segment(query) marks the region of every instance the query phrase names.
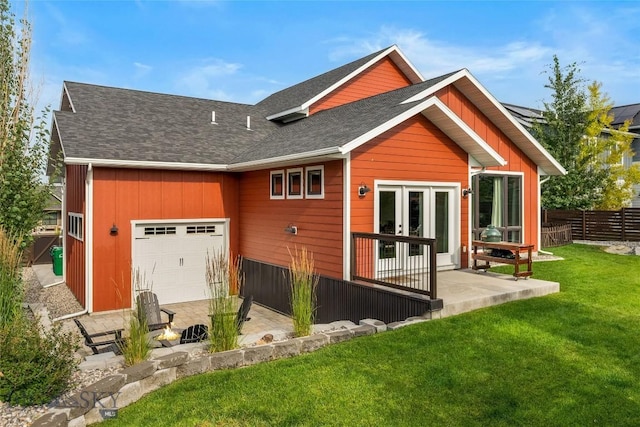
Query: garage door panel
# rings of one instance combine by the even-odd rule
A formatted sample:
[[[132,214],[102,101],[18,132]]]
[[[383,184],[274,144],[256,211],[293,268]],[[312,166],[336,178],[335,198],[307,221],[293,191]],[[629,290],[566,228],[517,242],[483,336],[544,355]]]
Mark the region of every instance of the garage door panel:
[[[206,255],[215,252],[227,252],[227,242],[224,232],[226,228],[225,222],[214,223],[158,224],[140,224],[136,226],[133,252],[135,265],[146,274],[147,280],[153,281],[153,289],[162,304],[200,300],[208,298],[206,282]]]

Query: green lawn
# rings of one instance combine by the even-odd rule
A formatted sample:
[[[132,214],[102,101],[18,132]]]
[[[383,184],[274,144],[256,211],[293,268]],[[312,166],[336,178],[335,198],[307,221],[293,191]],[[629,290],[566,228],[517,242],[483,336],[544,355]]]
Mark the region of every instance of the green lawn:
[[[421,425],[502,426],[525,425],[541,426],[640,425],[640,257],[607,254],[597,247],[574,245],[554,249],[565,261],[535,263],[534,277],[561,282],[561,293],[550,296],[515,302],[405,328],[328,347],[312,354],[230,371],[221,371],[180,380],[121,410],[118,418],[106,425],[199,426],[286,425],[406,426]]]

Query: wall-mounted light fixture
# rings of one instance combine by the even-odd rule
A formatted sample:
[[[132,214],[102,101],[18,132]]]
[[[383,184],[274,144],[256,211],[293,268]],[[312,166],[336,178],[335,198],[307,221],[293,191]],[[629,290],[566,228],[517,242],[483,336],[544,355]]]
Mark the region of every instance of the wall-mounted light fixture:
[[[358,196],[360,197],[364,197],[366,194],[367,193],[371,191],[371,190],[366,184],[362,183],[361,183],[358,188]]]
[[[118,234],[118,228],[114,223],[111,228],[110,231],[110,235],[115,236]]]
[[[465,198],[469,195],[474,193],[470,187],[462,190],[462,197]]]
[[[297,226],[290,224],[283,230],[287,233],[297,235],[297,230],[298,232]]]

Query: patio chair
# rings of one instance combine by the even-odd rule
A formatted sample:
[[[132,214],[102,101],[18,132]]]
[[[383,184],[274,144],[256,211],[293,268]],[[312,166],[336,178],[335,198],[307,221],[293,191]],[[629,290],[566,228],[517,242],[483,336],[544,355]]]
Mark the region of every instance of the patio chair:
[[[202,324],[198,324],[190,326],[181,333],[180,344],[193,343],[204,341],[208,338],[208,329],[206,325]]]
[[[85,340],[84,344],[88,347],[91,348],[94,354],[99,354],[111,351],[117,355],[121,354],[121,348],[124,343],[124,339],[122,337],[122,333],[123,329],[112,330],[108,331],[90,334],[88,332],[82,323],[77,319],[74,320]],[[112,335],[112,339],[101,340],[99,341],[94,341],[95,338],[102,337],[107,337]]]
[[[141,308],[146,317],[148,329],[152,331],[165,328],[168,324],[172,323],[175,313],[174,311],[160,307],[157,296],[156,294],[150,291],[141,291],[136,298],[136,305]],[[163,321],[162,316],[163,311],[167,315],[168,319],[167,321]]]
[[[241,332],[244,322],[251,320],[248,316],[251,306],[252,306],[253,296],[247,296],[249,297],[244,297],[243,301],[240,307],[235,316],[235,321],[237,329],[238,334],[241,334]],[[229,315],[233,315],[233,313],[228,313]],[[213,315],[211,314],[208,316],[213,317]]]

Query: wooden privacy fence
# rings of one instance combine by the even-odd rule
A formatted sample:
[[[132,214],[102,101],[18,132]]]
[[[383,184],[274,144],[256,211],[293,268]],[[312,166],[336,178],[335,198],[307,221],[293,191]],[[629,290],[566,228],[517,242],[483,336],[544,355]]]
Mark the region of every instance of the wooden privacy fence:
[[[542,219],[543,223],[563,224],[570,224],[571,230],[572,238],[576,240],[605,241],[640,241],[640,208],[624,208],[618,211],[600,211],[570,210],[542,210]]]

